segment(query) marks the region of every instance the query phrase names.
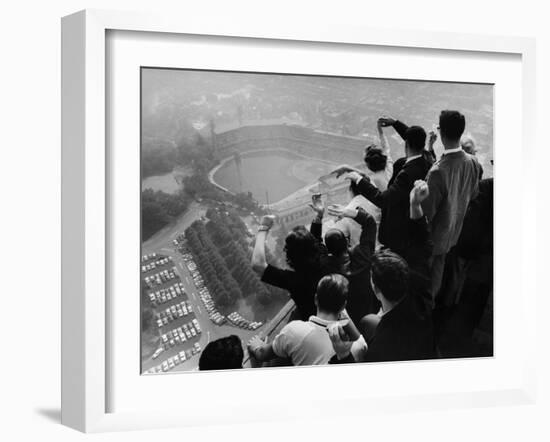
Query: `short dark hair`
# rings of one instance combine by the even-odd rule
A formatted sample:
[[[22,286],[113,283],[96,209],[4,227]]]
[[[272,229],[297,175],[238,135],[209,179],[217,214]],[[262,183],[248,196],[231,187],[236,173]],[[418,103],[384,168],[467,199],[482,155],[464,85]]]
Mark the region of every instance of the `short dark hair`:
[[[341,312],[345,306],[347,301],[349,284],[347,278],[339,274],[329,274],[321,279],[317,285],[316,300],[318,309],[325,312],[337,314]]]
[[[439,127],[441,136],[447,139],[454,141],[458,141],[461,137],[464,132],[465,128],[465,119],[464,115],[457,111],[451,110],[444,110],[440,112],[439,121]]]
[[[348,246],[348,242],[346,237],[344,233],[340,229],[332,228],[327,231],[324,237],[324,240],[327,250],[330,254],[338,256],[343,254],[347,250]]]
[[[407,142],[410,149],[415,152],[419,152],[423,150],[425,146],[427,136],[425,131],[422,127],[418,126],[409,126],[405,132],[404,137]]]
[[[229,336],[218,339],[207,344],[200,356],[199,363],[199,371],[209,370],[234,369],[238,369],[242,368],[242,365],[244,354],[240,338],[235,335],[231,335]]]
[[[387,157],[381,148],[374,144],[370,144],[372,145],[367,146],[365,150],[364,161],[369,170],[373,172],[384,170],[386,167],[387,161]]]
[[[388,249],[383,249],[372,254],[371,263],[371,270],[372,280],[374,284],[382,293],[385,298],[391,302],[399,301],[402,297],[406,295],[408,291],[409,279],[409,268],[406,262],[402,257]]]
[[[284,250],[286,255],[286,261],[291,268],[297,271],[308,271],[318,266],[319,262],[320,252],[318,243],[314,236],[303,225],[295,227],[290,231],[286,237]]]

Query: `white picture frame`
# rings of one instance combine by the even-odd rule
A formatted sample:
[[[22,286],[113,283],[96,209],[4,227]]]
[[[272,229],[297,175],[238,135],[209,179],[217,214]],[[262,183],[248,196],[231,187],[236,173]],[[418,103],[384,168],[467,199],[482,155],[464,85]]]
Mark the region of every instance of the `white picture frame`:
[[[63,18],[62,27],[62,423],[80,431],[91,432],[190,425],[206,425],[212,420],[198,412],[191,416],[183,411],[159,410],[152,412],[108,412],[108,393],[112,387],[107,372],[110,347],[107,337],[109,324],[108,281],[109,258],[107,246],[110,232],[107,225],[109,203],[106,140],[107,99],[106,66],[106,32],[111,31],[137,31],[167,34],[196,35],[280,40],[288,42],[311,42],[406,48],[422,48],[446,51],[466,51],[478,54],[488,53],[513,54],[521,57],[522,91],[521,147],[524,171],[528,171],[536,159],[534,144],[535,80],[535,41],[527,38],[405,31],[395,32],[388,30],[349,27],[324,23],[296,26],[265,22],[211,22],[208,18],[194,17],[186,21],[180,17],[156,16],[150,14],[87,10]],[[495,405],[506,403],[532,403],[536,392],[534,351],[528,347],[525,352],[524,371],[521,382],[511,383],[507,388],[456,394],[444,393],[400,397],[393,395],[382,397],[374,404],[344,397],[339,400],[349,402],[349,407],[325,407],[325,402],[311,398],[313,412],[297,409],[282,410],[277,416],[276,407],[260,410],[255,405],[238,404],[245,420],[257,421],[276,418],[322,416],[339,408],[342,413],[359,414],[382,410],[394,412],[412,407],[423,409]],[[534,270],[529,268],[525,251],[521,256],[522,290],[522,305],[536,305],[536,292]],[[534,208],[523,213],[522,241],[534,248],[534,229],[529,229],[529,222],[534,222]],[[524,207],[536,208],[535,195],[522,187],[520,191]],[[527,337],[533,337],[536,324],[530,323],[520,331]]]

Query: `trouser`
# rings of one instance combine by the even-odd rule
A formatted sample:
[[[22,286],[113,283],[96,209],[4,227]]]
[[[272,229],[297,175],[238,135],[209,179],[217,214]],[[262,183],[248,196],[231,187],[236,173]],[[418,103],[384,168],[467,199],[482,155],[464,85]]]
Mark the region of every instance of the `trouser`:
[[[438,294],[440,290],[444,272],[445,266],[445,261],[447,254],[432,255],[430,262],[431,284],[432,305],[432,309],[435,305],[435,301]]]

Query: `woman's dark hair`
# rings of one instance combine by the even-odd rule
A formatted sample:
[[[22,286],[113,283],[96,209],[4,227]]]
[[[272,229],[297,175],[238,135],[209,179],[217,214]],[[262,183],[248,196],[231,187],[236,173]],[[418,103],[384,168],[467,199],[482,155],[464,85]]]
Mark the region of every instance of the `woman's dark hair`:
[[[397,254],[387,249],[383,249],[373,254],[371,260],[371,270],[372,280],[374,284],[382,293],[385,298],[392,302],[396,302],[408,293],[409,279],[409,268],[405,260]]]
[[[374,144],[370,144],[372,145],[367,146],[365,150],[364,160],[369,170],[373,172],[377,172],[385,169],[387,162],[387,157],[381,148]]]
[[[286,254],[286,260],[289,266],[296,271],[307,271],[312,270],[319,266],[319,262],[320,252],[318,243],[314,236],[303,226],[297,226],[289,232],[285,240],[285,245],[284,249]]]
[[[199,371],[209,370],[234,369],[238,369],[242,368],[242,365],[244,354],[240,338],[235,335],[231,335],[211,342],[207,345],[201,354],[199,361]]]

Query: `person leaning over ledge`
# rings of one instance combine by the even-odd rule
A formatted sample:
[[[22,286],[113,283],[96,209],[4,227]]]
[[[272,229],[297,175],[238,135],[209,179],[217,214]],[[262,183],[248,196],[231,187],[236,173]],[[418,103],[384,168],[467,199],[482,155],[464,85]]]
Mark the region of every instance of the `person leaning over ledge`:
[[[409,237],[408,229],[409,195],[415,181],[424,179],[432,164],[423,155],[426,139],[426,134],[423,128],[415,125],[407,128],[404,134],[406,159],[402,167],[398,171],[394,166],[394,175],[390,181],[387,189],[383,192],[375,186],[367,176],[348,166],[341,166],[332,172],[338,177],[345,174],[345,178],[355,183],[359,193],[381,209],[381,219],[378,234],[379,242],[402,256],[406,256]]]
[[[435,357],[433,329],[430,311],[424,300],[429,280],[423,290],[419,291],[417,283],[413,283],[413,271],[404,259],[390,250],[381,250],[372,256],[371,279],[374,292],[383,307],[378,315],[368,315],[360,322],[359,327],[368,345],[364,358],[359,359],[352,354],[352,344],[347,338],[342,326],[338,323],[329,325],[328,330],[336,355],[330,362],[335,363],[395,361],[426,359]],[[426,182],[418,180],[410,194],[410,221],[417,230],[417,247],[421,250],[426,250],[425,243],[429,241],[427,223],[422,211],[421,202],[425,200],[429,193]],[[424,256],[427,261],[428,255],[420,251],[416,256]],[[416,268],[426,268],[417,262]]]
[[[262,219],[257,235],[252,257],[252,268],[261,278],[262,282],[287,290],[296,305],[297,314],[300,319],[306,320],[315,313],[314,297],[317,284],[321,277],[320,262],[320,249],[317,239],[303,226],[297,226],[289,232],[285,240],[285,250],[287,263],[291,269],[281,269],[266,262],[265,242],[269,231],[273,225],[275,217],[271,215],[266,215]]]
[[[321,269],[324,274],[338,273],[347,277],[349,282],[349,289],[346,310],[353,321],[358,321],[367,314],[377,312],[380,306],[370,287],[370,273],[371,257],[375,250],[376,232],[376,223],[373,217],[360,207],[353,207],[338,205],[329,205],[329,214],[336,217],[351,220],[360,226],[360,237],[359,244],[349,248],[349,243],[344,233],[337,228],[330,229],[325,233],[323,245],[322,232],[322,220],[324,213],[324,206],[322,202],[314,199],[311,207],[317,214],[316,220],[311,224],[311,232],[319,241],[321,249],[327,252],[321,254]]]
[[[327,364],[335,354],[327,330],[327,326],[343,318],[348,320],[344,311],[348,293],[348,281],[344,276],[337,274],[333,274],[323,277],[319,282],[315,297],[315,303],[317,307],[317,314],[310,317],[308,321],[290,321],[275,338],[272,343],[267,343],[257,336],[251,339],[248,345],[249,354],[259,362],[265,362],[277,357],[290,359],[293,365],[298,366]],[[350,352],[360,354],[365,347],[364,339],[360,338],[352,345],[350,343]]]

